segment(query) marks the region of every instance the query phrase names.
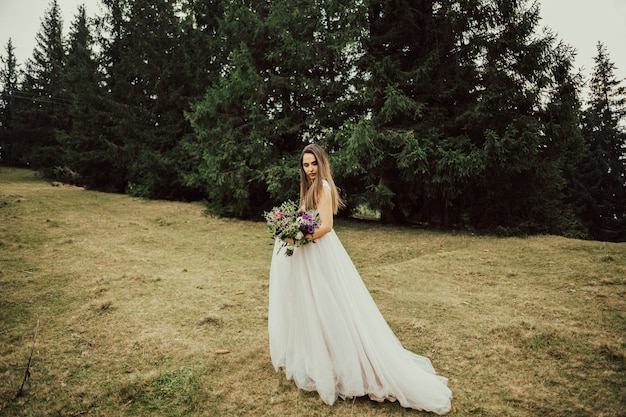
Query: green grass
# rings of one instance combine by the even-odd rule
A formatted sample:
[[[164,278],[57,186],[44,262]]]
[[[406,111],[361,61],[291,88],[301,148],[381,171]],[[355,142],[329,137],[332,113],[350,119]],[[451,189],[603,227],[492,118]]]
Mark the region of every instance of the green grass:
[[[206,217],[200,204],[142,200],[126,196],[94,192],[71,186],[54,187],[31,171],[0,168],[0,416],[394,416],[427,415],[392,403],[378,404],[362,398],[326,406],[315,393],[303,392],[274,372],[269,359],[267,340],[267,289],[272,246],[263,223]],[[626,245],[543,236],[523,238],[501,238],[381,226],[374,223],[337,221],[336,229],[381,311],[406,348],[431,358],[438,372],[448,377],[454,394],[452,416],[626,416]],[[16,397],[32,349],[31,378],[22,395]],[[215,354],[225,348],[230,354]]]

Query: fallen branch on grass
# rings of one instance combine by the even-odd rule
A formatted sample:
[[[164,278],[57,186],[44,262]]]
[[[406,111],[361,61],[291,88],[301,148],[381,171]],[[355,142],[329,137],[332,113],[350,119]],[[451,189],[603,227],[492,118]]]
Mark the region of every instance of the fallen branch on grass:
[[[8,329],[7,329],[3,331],[0,332],[0,335],[7,333],[8,333],[17,329],[17,327],[14,328]]]
[[[36,340],[39,328],[39,320],[38,318],[33,341],[27,365],[22,383],[19,389],[16,394],[16,397],[19,397],[23,395],[23,389],[26,382],[30,383],[31,376],[30,367],[33,354]]]

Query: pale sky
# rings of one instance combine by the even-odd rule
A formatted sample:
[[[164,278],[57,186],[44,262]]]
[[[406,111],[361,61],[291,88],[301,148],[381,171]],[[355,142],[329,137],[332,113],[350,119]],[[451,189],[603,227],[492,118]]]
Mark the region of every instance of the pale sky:
[[[539,26],[548,26],[556,33],[557,37],[577,50],[576,65],[588,79],[594,64],[593,58],[597,53],[596,45],[599,40],[606,46],[609,57],[617,67],[616,76],[621,80],[626,79],[626,0],[539,0],[542,19]],[[8,39],[12,38],[18,63],[22,64],[27,58],[31,57],[35,42],[35,35],[39,31],[42,17],[49,6],[49,0],[0,0],[0,55],[6,56],[5,49]],[[89,17],[101,11],[100,0],[58,0],[64,19],[64,35],[67,33],[79,4],[85,5]]]

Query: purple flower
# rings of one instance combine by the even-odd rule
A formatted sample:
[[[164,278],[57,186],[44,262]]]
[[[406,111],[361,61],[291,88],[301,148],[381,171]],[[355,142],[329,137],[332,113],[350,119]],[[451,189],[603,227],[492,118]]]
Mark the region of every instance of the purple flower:
[[[283,240],[281,247],[286,249],[286,255],[293,255],[293,249],[312,242],[302,235],[312,234],[319,225],[319,215],[317,211],[303,212],[296,202],[288,200],[278,207],[275,207],[269,212],[264,213],[265,219],[272,238],[277,238]],[[294,243],[285,243],[284,239],[293,240]]]

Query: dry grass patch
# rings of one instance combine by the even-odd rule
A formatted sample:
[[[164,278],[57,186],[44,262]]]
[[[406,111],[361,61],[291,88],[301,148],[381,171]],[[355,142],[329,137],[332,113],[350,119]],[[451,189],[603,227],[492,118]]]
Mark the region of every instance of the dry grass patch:
[[[267,282],[272,247],[262,223],[236,221],[203,216],[202,205],[137,199],[126,196],[93,192],[70,186],[53,187],[29,171],[0,169],[0,415],[257,416],[395,416],[424,414],[391,403],[377,404],[363,398],[325,406],[315,393],[302,392],[273,372],[267,348]],[[406,348],[430,357],[439,373],[449,377],[454,396],[452,416],[626,416],[626,245],[574,240],[551,236],[506,239],[408,229],[339,221],[335,227],[384,315]],[[37,321],[41,321],[31,365],[32,378],[21,397],[15,395],[23,379]]]

